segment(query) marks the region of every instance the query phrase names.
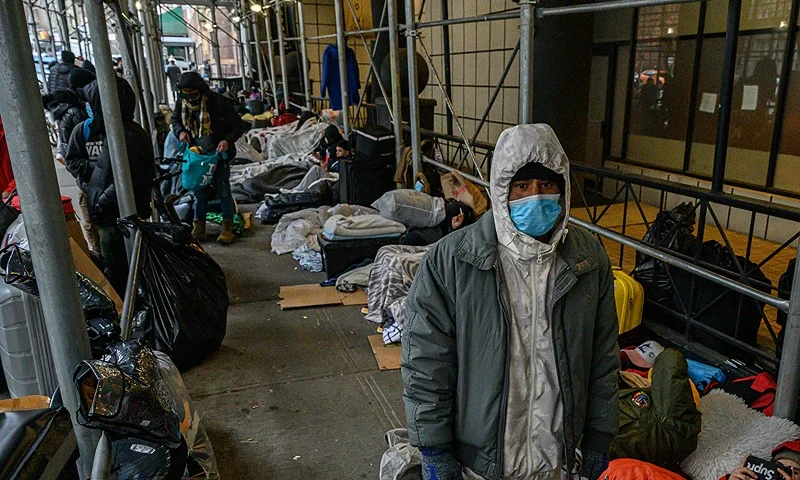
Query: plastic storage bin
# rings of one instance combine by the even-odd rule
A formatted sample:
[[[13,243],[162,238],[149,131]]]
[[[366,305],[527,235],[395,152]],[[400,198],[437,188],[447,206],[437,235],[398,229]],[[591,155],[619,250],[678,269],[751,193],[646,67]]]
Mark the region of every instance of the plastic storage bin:
[[[43,315],[40,302],[38,298],[6,284],[0,281],[0,360],[9,392],[13,398],[29,395],[42,395],[51,396],[55,390],[57,382]]]

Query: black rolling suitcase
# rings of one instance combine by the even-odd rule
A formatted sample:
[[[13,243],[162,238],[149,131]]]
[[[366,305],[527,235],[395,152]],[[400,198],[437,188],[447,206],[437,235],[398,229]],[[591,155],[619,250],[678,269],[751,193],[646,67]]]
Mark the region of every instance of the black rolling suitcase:
[[[339,194],[341,203],[369,206],[383,194],[394,187],[393,180],[395,169],[394,147],[395,139],[392,131],[380,126],[373,126],[354,131],[351,135],[351,147],[355,152],[354,158],[340,161]]]
[[[374,259],[379,249],[384,246],[398,244],[400,240],[400,236],[388,238],[372,238],[337,241],[328,240],[322,234],[318,234],[318,240],[320,245],[323,262],[323,269],[326,273],[328,279],[338,276],[351,266],[360,263],[369,258]]]

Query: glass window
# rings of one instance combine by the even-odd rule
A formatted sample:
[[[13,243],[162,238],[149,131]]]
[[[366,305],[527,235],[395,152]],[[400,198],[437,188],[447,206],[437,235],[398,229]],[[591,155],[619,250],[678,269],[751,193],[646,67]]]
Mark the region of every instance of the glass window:
[[[774,120],[777,88],[786,32],[761,34],[740,34],[737,50],[729,141],[726,168],[726,179],[758,186],[765,186]],[[695,127],[690,164],[690,172],[711,176],[719,112],[719,96],[724,57],[724,38],[715,38],[704,39],[698,87],[698,100],[695,112]]]
[[[800,123],[800,39],[795,46],[791,75],[788,79],[789,83],[782,128],[781,143],[777,161],[774,185],[776,189],[800,193],[800,177],[798,173],[800,169]]]
[[[633,83],[627,157],[631,160],[653,166],[679,170],[683,167],[689,100],[691,91],[695,46],[695,40],[678,40],[680,25],[692,21],[697,27],[697,12],[682,5],[669,5],[660,7],[649,7],[640,11],[638,36]]]

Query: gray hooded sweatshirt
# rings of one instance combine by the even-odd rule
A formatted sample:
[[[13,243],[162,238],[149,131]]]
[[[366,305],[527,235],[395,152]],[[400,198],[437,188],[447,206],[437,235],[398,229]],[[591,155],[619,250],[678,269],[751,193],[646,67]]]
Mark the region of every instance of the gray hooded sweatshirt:
[[[497,142],[491,174],[491,197],[498,240],[498,256],[501,268],[501,292],[509,306],[509,385],[504,446],[503,479],[560,478],[564,462],[563,405],[553,344],[550,296],[553,290],[559,260],[555,248],[566,235],[570,193],[568,159],[553,130],[546,124],[516,126],[504,131]],[[565,190],[561,196],[562,213],[548,241],[544,243],[517,230],[509,215],[508,195],[511,179],[520,168],[531,162],[537,162],[564,176]]]

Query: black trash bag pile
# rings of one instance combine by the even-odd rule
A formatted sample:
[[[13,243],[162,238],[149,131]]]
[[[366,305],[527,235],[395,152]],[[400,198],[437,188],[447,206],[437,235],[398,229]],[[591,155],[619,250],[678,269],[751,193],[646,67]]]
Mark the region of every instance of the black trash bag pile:
[[[102,289],[93,281],[77,271],[78,284],[80,297],[94,358],[99,358],[108,346],[120,340],[119,319],[115,304]],[[32,264],[30,252],[15,244],[7,247],[0,252],[0,273],[6,283],[35,296],[40,296]]]
[[[697,277],[692,291],[692,274],[682,269],[670,269],[676,285],[672,300],[673,308],[680,310],[681,302],[688,306],[693,291],[696,292],[695,312],[705,309],[694,319],[712,328],[753,346],[757,345],[757,339],[764,309],[764,305],[747,296],[735,292],[719,284]],[[702,243],[699,261],[724,269],[723,275],[739,282],[741,275],[736,263],[746,272],[750,272],[744,283],[767,294],[771,292],[772,283],[755,263],[748,261],[742,256],[737,256],[727,247],[714,240]],[[699,329],[695,329],[693,335],[694,340],[724,355],[749,361],[750,356],[742,355],[741,350]],[[739,323],[737,332],[737,318]]]
[[[151,441],[173,448],[179,448],[183,439],[180,429],[181,420],[176,414],[176,400],[161,372],[154,351],[135,340],[115,344],[108,349],[102,359],[80,362],[74,374],[74,381],[79,393],[79,408],[77,415],[79,423],[85,427],[104,430],[112,440],[133,437]]]
[[[669,211],[660,212],[643,237],[643,243],[650,245],[656,245],[685,255],[694,256],[696,246],[696,238],[694,234],[695,214],[693,204],[687,202],[679,205]],[[672,288],[668,273],[668,267],[661,261],[641,253],[636,253],[636,266],[632,273],[633,277],[642,284],[647,298],[661,304],[671,304],[673,295]]]
[[[218,350],[225,336],[229,301],[225,276],[218,264],[196,244],[191,235],[191,228],[185,225],[146,222],[138,220],[125,220],[128,226],[142,231],[142,238],[138,290],[139,300],[133,324],[133,335],[154,349],[166,353],[182,371],[200,362]]]

